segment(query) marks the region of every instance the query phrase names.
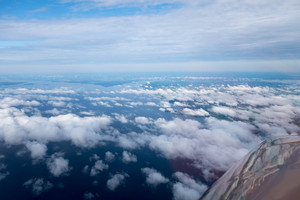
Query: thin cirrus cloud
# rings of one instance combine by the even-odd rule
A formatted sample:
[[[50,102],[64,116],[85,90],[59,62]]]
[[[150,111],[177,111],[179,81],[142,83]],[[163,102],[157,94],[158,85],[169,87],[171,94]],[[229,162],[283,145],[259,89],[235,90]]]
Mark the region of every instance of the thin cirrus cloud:
[[[300,6],[298,2],[293,0],[285,1],[244,1],[220,0],[218,1],[118,1],[64,1],[59,4],[79,7],[87,5],[92,8],[110,7],[112,9],[120,7],[147,6],[166,4],[179,4],[179,7],[155,14],[147,14],[139,13],[126,16],[94,17],[87,14],[79,18],[73,17],[58,19],[38,19],[34,20],[10,19],[4,19],[0,20],[1,31],[0,36],[0,41],[6,42],[4,46],[0,46],[0,66],[8,65],[18,67],[21,61],[23,66],[31,66],[35,69],[37,64],[45,66],[37,70],[45,70],[58,69],[58,65],[67,70],[70,66],[76,67],[83,65],[88,67],[84,69],[98,71],[104,70],[102,66],[112,64],[117,71],[124,71],[124,64],[130,70],[147,71],[149,65],[160,64],[164,66],[163,70],[175,70],[171,67],[175,62],[184,63],[194,63],[193,68],[187,66],[187,69],[199,70],[204,69],[198,63],[208,62],[209,65],[215,66],[214,70],[238,70],[237,63],[245,67],[244,71],[262,70],[258,67],[251,68],[243,60],[255,63],[261,66],[269,67],[275,63],[277,69],[284,64],[289,70],[294,69],[299,60],[300,29],[298,23]],[[221,64],[216,61],[227,61]],[[81,13],[79,8],[76,13]],[[174,65],[177,70],[179,66]]]

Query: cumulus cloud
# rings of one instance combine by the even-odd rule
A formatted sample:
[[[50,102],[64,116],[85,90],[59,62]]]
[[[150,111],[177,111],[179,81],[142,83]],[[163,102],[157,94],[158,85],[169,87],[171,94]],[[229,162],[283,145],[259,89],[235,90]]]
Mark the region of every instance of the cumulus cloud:
[[[49,159],[47,159],[47,166],[50,172],[53,176],[58,177],[62,175],[69,175],[67,174],[71,171],[71,167],[69,166],[69,162],[68,160],[63,158],[60,153],[55,153],[54,155],[53,153]]]
[[[106,164],[104,164],[102,160],[97,160],[94,165],[91,169],[90,174],[90,176],[95,176],[101,172],[102,171],[109,168],[110,167]]]
[[[174,183],[173,186],[172,191],[173,189],[173,195],[175,200],[198,200],[203,194],[207,189],[207,186],[200,182],[197,182],[188,175],[180,172],[176,172],[174,175],[174,177],[178,179],[179,182]]]
[[[48,104],[50,104],[55,107],[62,107],[66,105],[66,103],[62,101],[48,101]]]
[[[236,113],[233,109],[226,107],[216,107],[216,106],[212,108],[212,111],[219,114],[227,115],[233,117],[237,116],[236,115]]]
[[[0,172],[0,181],[6,178],[10,173],[8,172]]]
[[[81,111],[80,114],[89,116],[93,116],[96,114],[92,111]]]
[[[156,170],[151,168],[142,168],[141,170],[146,176],[146,180],[147,184],[152,186],[155,187],[159,185],[159,184],[163,184],[169,182],[169,180]]]
[[[183,107],[188,107],[188,104],[177,101],[175,103],[174,101],[174,106]]]
[[[40,104],[40,103],[34,100],[32,101],[23,101],[25,100],[9,97],[4,97],[6,98],[0,99],[0,108],[3,108],[16,107],[21,105],[26,106],[39,106]]]
[[[135,122],[136,122],[140,124],[151,124],[152,123],[152,119],[151,118],[141,117],[135,117]]]
[[[10,173],[7,171],[4,170],[7,168],[7,167],[8,166],[2,163],[0,163],[0,181],[6,178]]]
[[[37,116],[28,116],[21,110],[13,108],[0,109],[0,139],[9,144],[21,144],[27,141],[34,140],[41,143],[46,143],[52,141],[70,141],[78,146],[85,147],[90,147],[95,145],[102,140],[110,140],[109,136],[102,137],[101,132],[104,128],[105,130],[111,122],[111,118],[107,116],[87,117],[80,117],[74,114],[60,115],[48,118]],[[41,130],[44,132],[41,134]]]
[[[96,196],[99,196],[97,195],[95,196],[94,194],[90,192],[86,192],[86,194],[85,192],[83,196],[85,200],[88,200],[96,198]]]
[[[122,118],[123,114],[113,114],[116,119],[129,125],[136,124],[140,127],[141,132],[126,131],[126,134],[121,134],[116,128],[110,127],[113,119],[107,115],[86,117],[80,117],[74,114],[60,115],[48,118],[36,115],[29,115],[22,109],[10,107],[0,109],[0,139],[8,144],[24,144],[31,153],[32,158],[43,158],[47,151],[46,143],[60,141],[70,141],[77,146],[89,148],[98,144],[113,143],[127,150],[139,149],[143,147],[149,148],[165,158],[172,159],[184,159],[189,161],[192,166],[201,169],[207,180],[215,176],[214,171],[225,171],[264,138],[278,135],[299,134],[300,129],[295,121],[300,114],[300,110],[294,105],[300,105],[297,98],[291,96],[288,90],[265,87],[253,87],[245,85],[228,86],[214,86],[190,88],[155,89],[151,90],[146,89],[122,89],[118,91],[113,91],[116,95],[120,93],[127,96],[142,96],[145,102],[155,100],[160,101],[160,105],[165,109],[171,108],[179,114],[182,110],[181,105],[174,105],[178,102],[188,103],[189,108],[183,109],[189,113],[201,111],[191,108],[198,108],[204,105],[206,110],[210,111],[211,115],[192,119],[188,116],[171,114],[166,118],[135,117],[132,121]],[[122,155],[123,163],[137,162],[136,156],[125,150]],[[105,153],[105,162],[110,162],[116,156],[109,151]],[[31,95],[51,93],[50,91],[28,90]],[[19,89],[14,92],[19,98],[28,91]],[[176,185],[178,190],[187,187],[181,182]],[[93,167],[86,166],[85,171],[91,174]],[[107,164],[98,162],[100,168]],[[96,166],[93,174],[99,173]],[[64,89],[58,92],[69,91]],[[159,113],[159,117],[163,114]]]
[[[155,107],[159,106],[155,103],[153,102],[148,102],[146,103],[145,104],[145,105],[150,106],[157,106]]]
[[[53,108],[53,109],[45,111],[45,113],[48,113],[54,115],[58,115],[62,113],[62,111],[57,109],[58,108]]]
[[[108,152],[105,153],[105,161],[110,162],[111,162],[115,159],[115,155],[112,153],[108,151]]]
[[[118,173],[114,175],[107,181],[107,188],[112,191],[115,191],[119,186],[125,182],[125,178],[128,177],[129,177],[129,175],[125,173]]]
[[[122,123],[128,123],[128,122],[127,118],[123,115],[116,113],[114,113],[116,119]]]
[[[33,194],[37,196],[41,194],[43,192],[49,190],[53,187],[53,184],[48,181],[47,182],[42,178],[35,178],[31,179],[27,181],[23,184],[24,187],[29,188],[31,187],[32,191]]]
[[[248,148],[258,143],[259,139],[251,132],[255,129],[255,127],[246,123],[240,122],[231,122],[223,120],[218,120],[214,118],[206,118],[206,124],[207,128],[204,128],[200,122],[188,119],[186,120],[182,120],[177,118],[173,120],[167,121],[163,119],[158,119],[155,123],[157,127],[164,133],[160,135],[150,135],[147,139],[149,142],[149,147],[159,152],[166,157],[174,159],[179,158],[183,158],[193,160],[196,166],[200,168],[209,168],[221,170],[225,170],[248,152]]]
[[[92,154],[94,155],[90,156],[89,160],[91,161],[92,160],[99,160],[100,158],[101,157],[96,154]]]
[[[184,108],[182,111],[182,112],[184,115],[197,116],[201,116],[199,117],[204,116],[209,116],[209,113],[206,111],[200,108],[201,109],[193,110],[188,108]]]
[[[123,151],[122,156],[122,162],[125,163],[133,162],[137,162],[137,157],[133,154],[127,151]]]
[[[44,157],[46,155],[47,147],[45,144],[43,144],[36,142],[27,142],[26,145],[27,149],[30,151],[31,155],[32,158],[35,159],[40,159]]]

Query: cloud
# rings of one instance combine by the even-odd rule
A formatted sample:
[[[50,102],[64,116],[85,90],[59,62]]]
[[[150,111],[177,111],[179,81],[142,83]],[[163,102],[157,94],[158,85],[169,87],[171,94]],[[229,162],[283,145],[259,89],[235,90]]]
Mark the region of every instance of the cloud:
[[[163,107],[172,109],[177,113],[165,118],[158,118],[146,116],[140,117],[133,114],[127,115],[134,118],[134,120],[127,120],[126,129],[126,134],[118,127],[112,127],[113,117],[125,122],[122,118],[124,113],[115,114],[111,117],[106,115],[82,117],[74,114],[61,115],[50,117],[43,117],[43,110],[40,115],[30,115],[22,108],[7,107],[0,109],[0,140],[11,145],[25,145],[31,153],[32,159],[42,158],[46,155],[48,142],[69,141],[80,148],[91,148],[101,144],[117,145],[125,150],[121,158],[124,163],[137,162],[137,157],[128,151],[145,148],[149,148],[161,156],[168,159],[183,159],[188,161],[190,165],[201,170],[207,181],[217,177],[216,171],[225,171],[257,144],[266,137],[271,137],[279,135],[298,134],[300,129],[295,121],[299,115],[298,99],[290,95],[294,93],[287,88],[253,87],[247,85],[211,86],[170,88],[166,89],[132,89],[122,88],[112,91],[114,95],[122,94],[127,97],[141,99],[145,102],[155,100]],[[35,99],[46,102],[54,96],[59,94],[74,95],[67,89],[60,89],[56,91],[49,90],[8,89],[0,94],[16,96],[24,101]],[[197,111],[202,106],[212,115],[196,118],[176,114],[181,112],[181,107],[172,102],[179,102],[189,105],[189,111]],[[93,167],[85,166],[85,173],[98,174],[97,167],[92,171]],[[106,151],[105,162],[109,162],[116,156],[112,153]],[[131,131],[129,127],[139,125],[140,132]],[[262,100],[260,105],[256,99]],[[159,113],[157,117],[161,117],[163,113]],[[43,129],[43,134],[39,131]],[[102,161],[102,165],[107,165]]]
[[[3,108],[16,107],[21,105],[26,106],[39,106],[40,104],[40,103],[34,100],[32,101],[26,101],[10,97],[6,97],[2,99],[0,99],[0,108]]]
[[[58,108],[53,108],[53,109],[45,111],[45,113],[48,113],[54,115],[58,115],[62,113],[62,111],[57,109]]]
[[[104,97],[88,97],[84,98],[87,99],[91,101],[109,101],[113,102],[122,101],[130,101],[130,99],[122,97],[108,97],[102,96]]]
[[[115,155],[112,153],[108,151],[108,152],[105,153],[105,161],[110,162],[111,162],[115,159]]]
[[[150,106],[157,106],[155,107],[159,106],[155,103],[153,102],[148,102],[146,103],[145,104],[145,105]]]
[[[50,104],[55,107],[63,107],[67,104],[65,102],[61,101],[48,101],[48,104]]]
[[[102,171],[109,168],[110,167],[106,164],[104,164],[102,160],[97,160],[94,165],[91,169],[90,176],[95,176],[101,172]]]
[[[135,117],[135,122],[136,122],[140,124],[151,124],[152,123],[152,119],[151,118],[141,117]]]
[[[37,116],[28,116],[21,110],[13,108],[8,108],[4,109],[0,109],[0,139],[9,144],[21,144],[27,141],[33,140],[42,143],[46,143],[52,141],[70,141],[77,146],[86,147],[91,147],[97,144],[102,140],[111,139],[107,135],[106,137],[101,135],[101,131],[107,128],[111,122],[111,118],[107,116],[87,117],[80,117],[74,114],[60,115],[48,118]],[[39,131],[43,129],[43,134]]]
[[[65,87],[59,87],[61,88],[56,88],[47,90],[41,89],[31,89],[25,88],[9,89],[5,89],[5,92],[8,93],[17,95],[31,95],[54,94],[73,94],[77,93],[75,91]]]
[[[0,163],[0,181],[6,178],[10,173],[8,171],[4,171],[7,167],[8,166],[2,163]],[[2,157],[3,159],[3,156]]]
[[[199,117],[205,116],[209,116],[209,113],[204,110],[200,108],[201,109],[193,110],[188,108],[184,108],[182,111],[182,112],[184,115],[197,116],[201,116]]]
[[[6,178],[10,173],[8,172],[0,172],[0,181]]]
[[[92,103],[92,104],[96,106],[98,105],[106,107],[112,107],[109,103],[101,101],[96,102]]]
[[[141,170],[146,176],[146,180],[147,184],[152,186],[155,187],[159,185],[159,184],[163,184],[169,182],[169,179],[165,178],[162,174],[157,171],[157,170],[149,168],[142,168]]]
[[[114,175],[107,181],[107,188],[112,191],[115,191],[120,185],[124,183],[126,177],[129,177],[129,175],[125,173],[118,173]]]
[[[80,114],[89,116],[93,116],[96,114],[92,111],[81,111]]]
[[[198,200],[203,194],[207,189],[207,186],[200,182],[197,182],[188,175],[180,172],[176,172],[174,175],[178,180],[180,182],[176,182],[173,186],[172,191],[173,189],[173,195],[175,200]]]
[[[53,184],[48,181],[47,182],[42,178],[35,178],[31,179],[27,181],[22,185],[27,188],[31,187],[32,189],[32,193],[37,196],[39,195],[43,192],[49,190],[53,187]]]
[[[122,156],[123,156],[122,158],[122,162],[125,163],[133,162],[137,162],[137,157],[133,154],[127,151],[123,151]]]
[[[174,106],[184,107],[188,107],[189,105],[188,104],[176,101],[175,103],[174,101]]]
[[[71,167],[69,167],[69,161],[61,156],[61,154],[55,153],[54,155],[53,153],[49,159],[48,158],[46,163],[48,168],[50,172],[53,176],[58,177],[62,175],[69,175],[67,174],[71,171]]]
[[[116,113],[114,113],[116,119],[122,123],[128,123],[128,122],[127,118],[123,115]]]
[[[227,115],[233,117],[237,116],[236,115],[236,113],[233,109],[226,107],[216,107],[216,106],[212,108],[212,111],[219,114]]]
[[[84,193],[84,199],[87,200],[88,200],[96,198],[97,194],[96,193],[96,197],[93,193],[89,192],[85,192],[87,193]]]
[[[160,153],[164,156],[171,159],[182,158],[192,160],[197,168],[209,168],[224,171],[248,152],[248,148],[255,146],[260,140],[251,132],[256,129],[254,126],[241,122],[231,122],[223,120],[218,120],[211,117],[205,120],[206,122],[205,127],[197,121],[188,119],[184,120],[177,118],[173,120],[167,121],[163,119],[158,119],[155,123],[162,133],[159,135],[150,135],[145,138],[149,143],[150,148]]]
[[[31,152],[31,157],[34,159],[39,159],[43,158],[46,154],[47,150],[47,146],[44,144],[43,144],[36,142],[27,142],[26,145],[27,149]]]
[[[119,146],[125,149],[136,149],[140,147],[140,146],[144,146],[145,142],[144,138],[139,136],[138,134],[134,132],[129,132],[131,133],[123,134],[118,135],[117,139],[116,143],[117,141],[118,146]]]
[[[237,2],[232,0],[220,1],[165,1],[177,6],[173,9],[162,9],[162,13],[157,14],[157,7],[154,14],[139,15],[106,17],[90,18],[88,14],[86,18],[46,20],[1,20],[0,24],[2,28],[0,39],[6,41],[22,40],[36,41],[27,45],[23,48],[13,47],[0,50],[2,57],[2,63],[8,63],[17,65],[34,63],[38,65],[45,62],[49,65],[56,63],[69,63],[74,67],[78,62],[80,66],[90,63],[96,63],[99,69],[99,63],[116,63],[116,59],[125,63],[134,63],[138,62],[149,63],[158,62],[163,63],[182,62],[185,67],[189,61],[217,60],[249,60],[292,59],[299,58],[299,53],[296,47],[299,45],[299,34],[300,30],[297,24],[299,16],[299,6],[296,0],[286,1],[270,1],[266,4],[255,4],[244,1]],[[79,1],[80,5],[86,3],[97,8],[107,4],[118,8],[122,5],[136,5],[136,2],[120,1],[111,3],[107,1]],[[154,1],[139,1],[138,5],[161,5],[162,2]],[[82,51],[82,49],[93,49],[93,51]],[[226,65],[217,68],[223,70]],[[60,32],[52,31],[61,28]],[[171,69],[170,65],[164,69]],[[251,70],[249,65],[246,70]],[[94,70],[98,69],[94,66]]]

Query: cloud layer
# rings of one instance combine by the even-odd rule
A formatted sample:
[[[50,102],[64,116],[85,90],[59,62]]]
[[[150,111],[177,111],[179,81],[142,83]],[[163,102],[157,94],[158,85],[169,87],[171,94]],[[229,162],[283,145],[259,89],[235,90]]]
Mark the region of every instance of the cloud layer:
[[[211,184],[225,171],[264,139],[277,136],[296,135],[300,133],[299,121],[300,109],[298,81],[264,80],[264,82],[249,82],[249,84],[239,84],[239,80],[234,79],[233,85],[223,84],[227,79],[220,77],[171,77],[169,82],[161,77],[135,79],[132,83],[121,84],[117,82],[113,87],[104,87],[97,85],[93,89],[71,88],[38,89],[11,87],[0,90],[0,102],[4,103],[0,110],[0,140],[5,148],[17,148],[16,157],[32,159],[25,167],[31,164],[34,167],[43,166],[50,172],[44,177],[27,177],[22,182],[35,196],[61,187],[57,181],[70,179],[74,176],[86,176],[86,179],[91,180],[90,184],[102,188],[111,195],[121,187],[131,186],[137,175],[143,190],[155,192],[161,189],[170,190],[176,200],[188,200],[199,199],[207,188],[204,183]],[[12,173],[5,150],[0,156],[0,182],[8,180]],[[89,199],[100,197],[95,190],[83,191],[81,198]],[[219,84],[203,85],[196,83],[210,80],[223,82]],[[152,161],[152,159],[168,163],[166,167]],[[63,107],[59,104],[52,102],[63,102]],[[281,87],[271,87],[277,84]],[[182,167],[182,163],[187,165]]]
[[[217,69],[222,71],[238,69],[236,65],[242,65],[249,71],[256,70],[261,71],[261,67],[268,71],[275,68],[274,63],[279,64],[278,70],[283,65],[296,71],[296,65],[292,60],[299,64],[299,51],[298,47],[300,42],[298,24],[300,4],[295,0],[281,1],[273,1],[267,0],[260,2],[224,0],[210,1],[177,1],[64,1],[65,5],[70,5],[71,11],[67,9],[65,13],[70,13],[75,17],[77,13],[81,18],[62,17],[62,19],[38,19],[34,20],[18,19],[1,19],[0,24],[1,29],[0,40],[6,43],[0,48],[1,56],[0,63],[3,69],[7,71],[4,67],[8,65],[15,69],[20,68],[21,62],[23,66],[30,66],[37,70],[48,71],[52,69],[79,70],[83,65],[90,70],[99,70],[99,64],[113,64],[114,70],[122,71],[120,63],[126,64],[132,70],[140,70],[139,66],[129,65],[136,63],[143,63],[143,71],[147,71],[157,63],[164,64],[164,71],[172,70],[172,63],[183,63],[175,68],[179,69],[186,68],[199,71],[199,67],[198,62],[213,61],[213,72]],[[94,17],[85,11],[104,8],[112,9],[117,16],[103,17]],[[122,15],[120,8],[135,9],[142,7],[146,9],[155,6],[154,12],[142,13],[143,9],[130,15],[126,14]],[[261,63],[256,67],[251,65],[252,69],[243,62],[239,62],[246,59],[248,63],[254,60],[271,60],[268,65]],[[231,60],[236,61],[234,68],[229,64],[224,64],[220,67],[218,61],[226,61]],[[194,61],[198,67],[189,67],[188,63],[193,63]],[[35,67],[42,64],[46,68],[42,69]],[[100,65],[101,71],[106,69]],[[158,67],[154,68],[158,70],[162,68]],[[200,67],[204,70],[209,68]],[[86,52],[85,49],[92,49]]]

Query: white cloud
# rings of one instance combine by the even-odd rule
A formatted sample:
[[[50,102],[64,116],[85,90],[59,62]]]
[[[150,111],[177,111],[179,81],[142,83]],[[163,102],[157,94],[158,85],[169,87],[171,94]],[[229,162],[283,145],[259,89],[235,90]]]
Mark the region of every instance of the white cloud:
[[[152,123],[152,119],[151,118],[141,117],[135,117],[135,122],[136,122],[140,124],[151,124]]]
[[[45,113],[48,113],[54,115],[58,115],[62,113],[62,111],[57,109],[58,108],[53,108],[53,109],[45,111]]]
[[[113,102],[120,101],[130,101],[130,99],[121,97],[87,97],[84,99],[87,99],[91,101],[109,101]]]
[[[48,181],[47,182],[42,178],[34,178],[32,179],[31,179],[27,181],[22,185],[25,185],[23,186],[27,188],[31,187],[32,189],[32,193],[37,196],[41,194],[43,192],[49,190],[53,187],[53,184]]]
[[[299,52],[291,51],[295,45],[299,44],[299,29],[298,25],[299,11],[299,5],[296,0],[284,1],[268,1],[268,4],[254,4],[247,1],[217,1],[162,1],[183,5],[173,9],[167,10],[163,9],[163,13],[155,14],[93,18],[88,18],[57,20],[28,20],[1,20],[0,25],[2,29],[1,40],[34,40],[37,44],[27,45],[27,48],[5,48],[1,52],[2,60],[11,61],[16,65],[16,61],[28,63],[43,61],[49,59],[58,63],[70,62],[84,64],[91,63],[99,63],[105,61],[115,62],[116,58],[124,62],[143,61],[148,64],[151,60],[174,62],[174,59],[182,61],[199,60],[213,60],[217,57],[221,58],[252,59],[270,58],[274,57],[295,58],[288,53],[295,55]],[[85,2],[93,8],[105,5],[121,7],[125,5],[136,5],[136,2],[113,1],[113,3],[106,1],[80,1],[80,5]],[[139,1],[138,5],[158,5],[163,3],[156,1]],[[86,48],[94,51],[81,51]],[[273,48],[276,51],[268,51]],[[59,29],[63,31],[52,31]],[[251,70],[249,65],[247,70]]]
[[[12,89],[5,89],[5,91],[6,93],[24,95],[33,94],[31,95],[35,94],[37,95],[38,94],[42,95],[43,94],[75,94],[75,91],[73,90],[71,90],[65,87],[59,87],[61,88],[49,89],[51,90],[35,89],[22,88]]]
[[[20,105],[27,106],[39,106],[40,104],[40,103],[34,100],[32,101],[26,101],[10,97],[6,97],[2,99],[0,99],[0,108],[6,108],[20,106]]]
[[[151,168],[142,168],[141,170],[146,176],[146,180],[147,184],[148,184],[154,187],[158,186],[159,184],[163,184],[169,182],[169,179],[166,178],[160,173],[156,170]]]
[[[157,106],[155,107],[159,106],[155,103],[153,102],[148,102],[146,103],[145,104],[145,105],[150,106]]]
[[[197,182],[194,180],[188,175],[180,172],[176,172],[174,175],[179,181],[180,182],[176,182],[173,186],[173,195],[175,200],[198,200],[203,194],[207,189],[207,186],[200,182]]]
[[[85,165],[83,169],[83,173],[88,173],[89,171],[89,166],[87,165]]]
[[[70,141],[78,146],[85,147],[90,147],[96,145],[102,140],[108,140],[112,139],[108,135],[104,136],[101,133],[103,129],[106,129],[111,122],[111,118],[107,116],[87,117],[80,117],[74,114],[60,115],[48,118],[37,116],[28,116],[21,110],[13,108],[7,108],[5,109],[0,109],[0,139],[9,144],[21,144],[27,141],[34,140],[41,143],[46,143],[52,141]],[[41,134],[41,130],[43,130],[43,134]]]
[[[212,110],[213,112],[221,114],[226,115],[233,117],[237,116],[236,115],[236,113],[233,109],[226,107],[216,107],[216,106],[212,108]]]
[[[193,110],[188,108],[184,108],[182,111],[182,112],[184,115],[197,116],[201,116],[199,117],[204,116],[209,116],[209,113],[204,110],[200,108],[201,109]]]
[[[2,163],[0,163],[0,181],[6,178],[10,173],[8,171],[4,171],[7,167],[8,166]],[[5,158],[3,156],[2,154],[2,158]]]
[[[149,142],[150,148],[159,152],[166,157],[174,159],[179,158],[191,159],[199,168],[210,168],[220,170],[225,170],[248,152],[248,148],[251,148],[260,141],[251,131],[256,128],[243,122],[232,122],[210,118],[206,119],[206,123],[207,128],[205,128],[198,121],[187,119],[188,120],[183,120],[176,118],[176,119],[169,121],[162,119],[158,119],[155,124],[161,130],[163,134],[159,135],[151,135],[146,138]]]
[[[90,156],[89,160],[91,161],[92,160],[99,160],[100,158],[101,157],[96,154],[92,154],[94,155]]]
[[[185,103],[180,102],[176,101],[175,103],[174,101],[174,106],[184,107],[188,107],[189,106]]]
[[[94,105],[98,105],[106,107],[112,107],[109,103],[101,101],[99,101],[93,104]]]
[[[122,162],[125,163],[133,162],[137,162],[137,157],[133,154],[127,151],[123,151],[122,156]]]
[[[106,164],[104,164],[102,160],[97,160],[94,165],[91,169],[90,176],[95,176],[101,172],[102,171],[109,168],[110,167]]]
[[[61,101],[48,101],[48,104],[50,104],[54,106],[55,107],[63,107],[67,104],[65,102]]]
[[[63,158],[60,154],[56,153],[54,155],[53,153],[49,159],[47,159],[47,166],[50,172],[53,176],[58,177],[62,175],[69,175],[67,174],[71,171],[71,167],[69,167],[69,162],[68,160]]]
[[[105,153],[105,161],[110,162],[111,162],[115,159],[115,155],[112,153],[108,151],[108,152]]]
[[[219,116],[206,118],[200,121],[193,119],[187,119],[181,115],[173,115],[174,119],[153,119],[147,116],[143,117],[136,117],[134,121],[126,121],[134,124],[138,123],[143,132],[138,133],[129,131],[124,134],[110,126],[112,118],[107,115],[87,117],[80,117],[74,114],[61,115],[52,117],[28,116],[25,110],[9,107],[0,109],[0,140],[8,144],[24,144],[31,152],[32,157],[44,157],[47,148],[43,154],[43,148],[48,142],[69,141],[80,147],[90,148],[98,144],[104,144],[111,142],[127,150],[139,149],[148,147],[164,157],[170,159],[185,159],[191,162],[191,165],[201,169],[207,180],[216,176],[215,171],[225,171],[264,138],[278,135],[293,134],[299,133],[300,129],[295,121],[300,113],[300,109],[295,105],[300,105],[298,99],[290,96],[291,92],[283,88],[255,87],[244,85],[228,86],[218,86],[170,89],[142,90],[121,89],[120,93],[138,95],[142,96],[146,102],[151,100],[161,101],[161,105],[172,109],[170,102],[188,102],[191,109],[204,105],[207,109],[216,113],[234,117],[236,121],[228,121],[226,116],[222,116],[222,121]],[[138,161],[136,156],[124,150],[121,160],[126,163]],[[27,90],[9,90],[9,93],[17,95],[19,99],[28,99]],[[45,93],[52,94],[54,91],[28,90],[32,98]],[[108,154],[104,161],[109,162],[112,153]],[[186,188],[182,183],[176,185],[179,189]],[[87,166],[85,170],[88,174],[92,169]],[[182,108],[172,107],[179,113]],[[47,101],[51,97],[47,96],[43,101]],[[116,119],[122,114],[114,114]],[[65,89],[58,91],[63,93]],[[119,91],[114,91],[116,95]],[[261,105],[257,100],[261,100]],[[141,124],[149,124],[144,126]]]
[[[123,115],[116,113],[114,113],[116,119],[122,123],[128,123],[128,122],[127,118]]]
[[[6,178],[10,173],[8,172],[0,172],[0,181]]]
[[[86,192],[85,194],[84,192],[84,198],[85,200],[94,199],[95,197],[95,195],[94,194],[90,192]]]
[[[31,152],[31,157],[34,159],[40,159],[44,157],[46,155],[47,147],[45,144],[43,144],[36,142],[27,142],[26,145],[27,149]]]
[[[114,175],[107,181],[107,188],[112,191],[115,191],[120,185],[124,183],[126,177],[129,177],[129,175],[125,173],[118,173]]]
[[[81,111],[80,114],[89,116],[93,116],[96,114],[92,111]]]

